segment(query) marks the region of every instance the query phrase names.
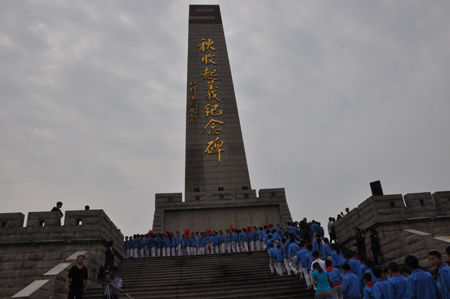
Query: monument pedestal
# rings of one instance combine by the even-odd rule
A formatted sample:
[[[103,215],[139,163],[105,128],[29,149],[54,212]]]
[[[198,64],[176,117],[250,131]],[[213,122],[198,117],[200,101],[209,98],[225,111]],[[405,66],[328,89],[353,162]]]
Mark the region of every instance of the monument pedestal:
[[[166,230],[173,232],[179,231],[182,233],[187,227],[191,231],[197,231],[201,232],[207,229],[214,230],[223,230],[233,226],[241,229],[250,225],[258,227],[270,224],[275,226],[279,223],[282,227],[286,227],[287,223],[292,221],[291,215],[288,206],[284,188],[279,188],[275,189],[260,189],[258,198],[255,190],[223,191],[193,192],[186,194],[186,201],[182,203],[182,193],[158,193],[155,197],[155,212],[153,224],[153,232],[163,232]]]

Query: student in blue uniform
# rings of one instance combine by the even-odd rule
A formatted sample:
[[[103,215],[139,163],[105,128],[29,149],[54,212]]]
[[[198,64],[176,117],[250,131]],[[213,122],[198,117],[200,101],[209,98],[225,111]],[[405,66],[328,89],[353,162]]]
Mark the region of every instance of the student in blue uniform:
[[[144,255],[145,257],[149,257],[150,256],[151,246],[151,240],[149,236],[150,235],[146,235],[144,239],[145,240],[145,244]]]
[[[343,277],[343,295],[345,299],[361,299],[361,286],[358,277],[351,270],[351,266],[347,263],[343,265],[344,276]]]
[[[277,261],[277,271],[279,276],[283,276],[284,268],[285,270],[284,259],[284,253],[281,247],[282,247],[279,243],[277,246],[277,250],[275,253]]]
[[[243,250],[244,252],[248,252],[249,251],[248,248],[248,242],[249,240],[247,232],[245,228],[243,228],[242,231],[241,235],[241,239]]]
[[[144,257],[144,254],[145,242],[143,238],[143,235],[139,235],[139,240],[138,238],[139,244],[138,250],[139,254],[139,257],[142,258]]]
[[[260,245],[261,240],[261,236],[260,236],[262,229],[263,228],[259,227],[259,231],[255,226],[254,228],[254,237],[255,247],[255,251],[260,251],[261,249],[261,243]]]
[[[128,258],[128,254],[127,250],[128,246],[128,236],[126,236],[124,241],[123,250],[124,253],[123,254],[124,258]]]
[[[225,235],[224,235],[222,230],[220,230],[219,233],[219,243],[218,241],[219,247],[219,253],[223,254],[224,252],[225,254]]]
[[[406,297],[407,289],[407,279],[400,274],[399,271],[399,267],[397,263],[393,262],[392,262],[388,265],[390,277],[389,282],[393,285],[395,297],[393,298],[398,299],[402,299]]]
[[[163,244],[165,250],[165,255],[162,255],[169,257],[170,255],[170,251],[171,241],[169,232],[166,232],[164,237]]]
[[[266,250],[267,249],[268,251],[268,247],[266,246],[267,232],[267,226],[264,226],[263,230],[261,232],[261,241],[263,248],[262,246],[262,250]],[[261,228],[260,229],[261,231]]]
[[[212,250],[214,254],[219,254],[219,237],[216,231],[213,232],[212,245]]]
[[[199,241],[198,232],[195,232],[197,233],[191,235],[190,238],[190,253],[191,255],[195,255],[199,254]]]
[[[324,239],[324,228],[322,227],[320,222],[317,223],[318,226],[316,230],[317,230],[318,234],[319,235],[321,240],[323,241]]]
[[[332,262],[328,259],[325,263],[327,268],[326,269],[327,272],[332,281],[331,280],[330,286],[331,284],[331,291],[332,293],[333,299],[343,299],[343,286],[342,282],[343,278],[341,273],[338,269],[334,268]]]
[[[176,246],[176,239],[173,233],[170,233],[170,256],[175,256]]]
[[[174,256],[176,251],[177,253],[177,255],[180,256],[182,255],[182,238],[179,231],[176,232],[177,236],[175,238],[175,249]]]
[[[313,242],[313,251],[315,251],[319,252],[319,254],[320,258],[324,259],[326,258],[322,255],[323,253],[322,249],[323,245],[323,244],[320,238],[320,235],[316,234],[316,238]]]
[[[238,252],[242,251],[240,249],[240,236],[237,229],[236,229],[233,235],[234,245],[234,246],[235,251],[233,252]]]
[[[375,267],[375,264],[373,260],[371,259],[367,259],[365,263],[365,264],[367,268],[365,272],[366,273],[370,273],[372,275],[372,279],[371,281],[375,284],[377,282],[377,278],[375,276],[372,271]]]
[[[331,251],[332,262],[335,268],[337,268],[342,274],[342,266],[345,262],[346,261],[343,256],[342,253],[343,252],[338,251],[338,248],[336,244],[331,244],[332,253]]]
[[[312,223],[310,227],[311,238],[311,242],[314,242],[316,240],[316,236],[318,232],[317,229],[318,225],[316,224],[315,220],[312,220]]]
[[[372,281],[372,275],[369,273],[365,273],[363,276],[364,283],[365,285],[363,290],[364,298],[365,299],[375,299],[374,295],[373,294],[373,288],[374,284]]]
[[[233,240],[232,235],[229,229],[227,229],[226,232],[225,236],[226,242],[226,244],[227,252],[230,253],[232,252],[232,248]]]
[[[162,238],[160,233],[157,233],[155,243],[156,241],[156,257],[161,257],[162,255],[163,243]]]
[[[438,273],[439,280],[441,287],[441,291],[444,299],[450,299],[450,267],[443,263],[441,254],[437,251],[431,251],[429,254],[429,261],[431,266],[437,268],[439,271],[439,275]]]
[[[269,244],[269,248],[268,252],[270,260],[269,265],[270,269],[272,274],[274,274],[276,269],[277,269],[277,260],[275,252],[276,252],[276,249],[273,244]]]
[[[132,241],[132,248],[133,252],[132,257],[134,258],[138,258],[139,256],[138,249],[139,251],[139,240],[137,235],[134,235],[134,237]]]
[[[405,258],[405,265],[412,269],[412,273],[408,276],[407,281],[407,292],[406,299],[415,298],[422,299],[420,298],[432,299],[443,298],[440,294],[436,283],[434,279],[430,273],[423,271],[419,268],[419,260],[414,256],[410,255]]]
[[[312,276],[311,267],[314,260],[312,256],[313,250],[311,243],[306,245],[307,252],[305,253],[306,265],[306,269],[308,272],[308,274],[311,279],[311,284],[307,286],[307,289],[309,289],[313,287],[312,280]]]
[[[359,279],[361,284],[361,288],[364,288],[364,281],[363,276],[365,273],[367,269],[366,262],[366,255],[362,254],[360,257],[360,260],[361,264],[358,270],[358,274],[357,275]]]
[[[296,276],[298,273],[298,269],[296,261],[297,257],[297,254],[300,249],[299,247],[295,241],[294,237],[291,237],[290,242],[290,244],[288,250],[288,257],[290,269],[291,269]]]
[[[205,233],[201,232],[200,235],[201,235],[200,252],[199,254],[203,255],[207,254],[208,239]]]
[[[361,264],[358,258],[352,256],[352,253],[348,252],[345,252],[344,254],[344,258],[348,261],[347,262],[350,266],[351,267],[351,271],[356,275],[358,275],[359,268]]]
[[[379,268],[374,268],[373,271],[374,276],[377,278],[377,282],[374,285],[372,289],[373,291],[373,295],[375,299],[391,299],[395,298],[394,289],[392,284],[388,282],[387,278],[385,277],[383,269]]]
[[[326,259],[332,261],[331,253],[332,251],[330,245],[329,240],[328,238],[324,238],[323,241],[324,244],[322,245],[323,249],[322,247],[323,252],[319,254],[322,255],[322,253],[325,258]]]

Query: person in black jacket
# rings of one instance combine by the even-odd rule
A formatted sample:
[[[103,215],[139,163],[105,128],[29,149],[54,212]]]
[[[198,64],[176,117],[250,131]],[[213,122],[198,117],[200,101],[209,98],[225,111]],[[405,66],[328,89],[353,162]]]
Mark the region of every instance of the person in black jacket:
[[[369,230],[370,236],[371,250],[372,248],[373,258],[377,266],[380,265],[378,259],[379,252],[380,248],[379,241],[376,229],[373,228]]]
[[[355,230],[355,235],[356,233],[355,239],[356,239],[353,245],[357,247],[358,250],[358,254],[366,254],[365,237],[364,235],[359,228],[356,227]]]
[[[105,268],[108,269],[114,266],[114,253],[113,249],[114,247],[114,243],[113,241],[109,241],[108,243],[108,247],[105,251]]]

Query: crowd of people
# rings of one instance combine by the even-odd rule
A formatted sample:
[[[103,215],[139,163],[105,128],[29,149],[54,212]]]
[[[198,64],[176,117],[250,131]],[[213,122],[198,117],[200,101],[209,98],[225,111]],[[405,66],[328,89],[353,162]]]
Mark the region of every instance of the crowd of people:
[[[250,226],[240,229],[232,227],[223,230],[215,231],[207,230],[200,232],[192,232],[186,228],[182,234],[178,231],[174,233],[166,230],[164,233],[156,233],[150,231],[146,234],[139,234],[125,237],[123,250],[124,258],[162,257],[190,255],[216,254],[265,250],[268,246],[268,235],[274,240],[281,242],[286,233],[290,233],[301,238],[308,238],[318,236],[323,240],[324,238],[324,230],[320,223],[314,221],[308,224],[305,218],[302,222],[289,223],[286,228],[282,228],[279,223],[275,228],[272,224],[262,227]]]
[[[181,235],[180,232],[149,233],[125,238],[124,247],[125,258],[160,257],[188,255],[218,254],[251,251],[267,251],[269,256],[269,270],[275,275],[296,275],[298,279],[305,282],[308,290],[314,288],[318,299],[364,299],[381,298],[389,299],[418,298],[430,299],[439,298],[450,299],[450,267],[443,263],[441,254],[435,250],[429,253],[430,266],[437,268],[434,275],[420,269],[418,259],[412,255],[405,258],[405,266],[401,267],[393,261],[385,268],[378,267],[378,237],[375,229],[370,230],[370,240],[374,259],[366,259],[365,237],[361,229],[355,228],[355,241],[353,245],[357,247],[357,253],[347,250],[339,250],[334,229],[335,219],[330,217],[328,227],[330,238],[326,238],[321,224],[315,221],[307,222],[306,218],[299,222],[288,223],[287,227],[267,225],[263,227],[249,226],[240,230],[233,227],[218,232],[207,229],[203,232],[192,232],[187,228]],[[450,260],[450,245],[446,253]]]

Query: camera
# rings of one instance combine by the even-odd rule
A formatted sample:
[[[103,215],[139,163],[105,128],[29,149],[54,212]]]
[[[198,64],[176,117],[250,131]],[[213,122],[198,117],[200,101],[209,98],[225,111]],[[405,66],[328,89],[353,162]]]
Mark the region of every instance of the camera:
[[[105,266],[100,266],[99,268],[99,272],[97,276],[99,280],[103,281],[107,281],[108,279],[109,274],[109,270],[104,267]]]

